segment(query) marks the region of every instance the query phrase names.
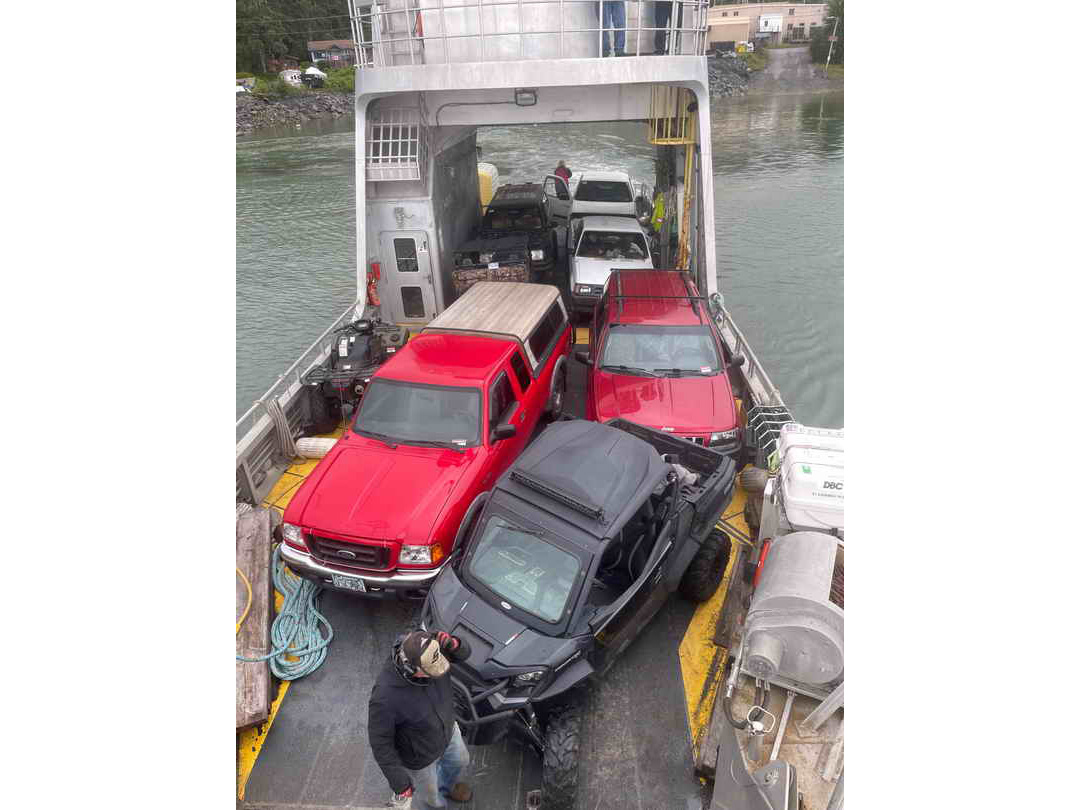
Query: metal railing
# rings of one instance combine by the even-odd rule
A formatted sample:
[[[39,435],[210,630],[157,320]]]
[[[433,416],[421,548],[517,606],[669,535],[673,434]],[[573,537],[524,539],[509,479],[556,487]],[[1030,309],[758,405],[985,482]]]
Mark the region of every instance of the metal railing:
[[[365,4],[357,0],[349,0],[349,12],[359,69],[398,66],[537,59],[590,58],[603,55],[605,30],[603,26],[602,5],[598,0],[386,0],[382,3]],[[707,25],[708,0],[672,0],[658,3],[651,0],[624,0],[626,22],[620,29],[633,48],[626,48],[626,56],[656,55],[654,43],[658,32],[666,33],[665,55],[703,55],[707,47]],[[666,26],[643,25],[644,7],[651,7],[654,22],[657,6],[670,6],[671,12]]]
[[[304,397],[298,396],[303,387],[303,376],[312,368],[326,361],[334,344],[333,332],[349,320],[362,303],[358,300],[351,304],[277,380],[236,422],[236,500],[258,504],[272,483],[271,471],[275,468],[287,466],[291,459],[283,459],[274,421],[268,411],[267,404],[275,399],[283,412],[292,438],[298,438],[304,423],[305,409]]]
[[[727,348],[731,354],[742,354],[745,358],[745,363],[740,371],[746,381],[755,405],[768,406],[784,406],[785,404],[779,391],[768,376],[746,339],[724,306],[721,297],[713,296],[712,305],[717,312],[715,319]]]

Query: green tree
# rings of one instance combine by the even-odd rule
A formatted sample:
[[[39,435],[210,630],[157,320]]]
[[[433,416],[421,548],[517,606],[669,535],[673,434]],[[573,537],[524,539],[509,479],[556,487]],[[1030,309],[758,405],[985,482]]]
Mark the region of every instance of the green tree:
[[[236,0],[236,69],[266,73],[268,59],[289,55],[301,60],[308,58],[307,42],[313,40],[352,40],[351,28],[346,5],[342,0]]]
[[[831,64],[843,64],[844,24],[844,0],[830,0],[828,7],[828,13],[829,19],[815,30],[811,42],[811,61],[817,64],[824,64],[828,56],[830,43],[828,37],[833,34],[834,20],[830,18],[835,18],[835,23],[837,40],[833,46]]]

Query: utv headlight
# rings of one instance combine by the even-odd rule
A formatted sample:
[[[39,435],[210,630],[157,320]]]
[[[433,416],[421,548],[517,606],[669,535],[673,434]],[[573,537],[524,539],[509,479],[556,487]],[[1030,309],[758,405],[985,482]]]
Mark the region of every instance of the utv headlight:
[[[531,250],[530,255],[531,259],[535,261],[542,261],[544,258],[544,251],[541,249],[537,250]]]
[[[545,674],[545,670],[536,670],[515,675],[511,686],[518,687],[531,686],[537,684]]]
[[[738,428],[720,432],[714,432],[710,435],[709,444],[712,445],[717,443],[730,441],[736,439],[738,436]]]
[[[282,523],[282,530],[284,539],[294,545],[305,547],[301,527],[288,523]]]
[[[407,545],[402,545],[399,556],[399,563],[406,564],[431,564],[431,546]]]

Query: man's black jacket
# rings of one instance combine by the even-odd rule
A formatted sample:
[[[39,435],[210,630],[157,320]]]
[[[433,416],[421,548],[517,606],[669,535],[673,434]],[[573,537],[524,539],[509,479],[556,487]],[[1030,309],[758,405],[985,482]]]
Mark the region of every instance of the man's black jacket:
[[[369,703],[368,728],[369,741],[375,758],[395,793],[401,793],[412,784],[406,769],[419,770],[437,760],[448,746],[454,727],[453,694],[449,674],[439,678],[409,679],[396,668],[391,655],[386,661],[373,687]],[[451,659],[457,658],[453,652],[447,652]]]

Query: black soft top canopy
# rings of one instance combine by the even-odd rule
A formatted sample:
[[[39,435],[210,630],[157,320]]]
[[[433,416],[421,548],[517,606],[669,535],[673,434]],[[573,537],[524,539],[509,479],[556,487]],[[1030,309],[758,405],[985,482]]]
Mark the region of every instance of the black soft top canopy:
[[[582,419],[552,424],[530,445],[498,483],[498,488],[555,513],[583,531],[599,539],[616,532],[634,511],[665,477],[670,467],[649,443],[616,428]]]

